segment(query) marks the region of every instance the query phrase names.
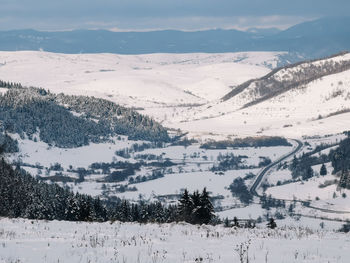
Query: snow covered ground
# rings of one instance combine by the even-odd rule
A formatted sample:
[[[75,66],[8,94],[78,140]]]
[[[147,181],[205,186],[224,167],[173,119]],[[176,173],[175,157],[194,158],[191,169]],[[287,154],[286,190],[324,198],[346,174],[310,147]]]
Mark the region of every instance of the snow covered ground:
[[[232,101],[222,102],[220,98],[242,82],[263,76],[276,66],[280,53],[256,52],[217,54],[162,54],[125,56],[109,54],[98,54],[70,55],[41,52],[0,52],[0,79],[30,85],[43,87],[52,91],[101,97],[126,106],[137,108],[140,112],[154,117],[168,127],[179,128],[202,141],[208,138],[232,138],[253,135],[275,135],[301,139],[309,144],[299,153],[311,151],[321,143],[334,144],[345,137],[339,133],[350,128],[350,113],[328,116],[336,111],[350,109],[350,70],[313,81],[301,89],[294,89],[272,99],[242,110],[236,110],[244,101]],[[217,237],[206,240],[206,230],[192,226],[155,225],[141,226],[134,224],[79,224],[74,223],[15,221],[4,219],[0,221],[0,262],[36,262],[40,261],[61,262],[68,258],[78,262],[137,262],[138,253],[131,253],[132,249],[139,251],[140,262],[193,262],[201,256],[205,262],[231,262],[238,259],[233,247],[251,238],[255,253],[251,253],[251,262],[264,262],[266,256],[269,262],[280,262],[282,253],[284,262],[346,262],[347,236],[334,232],[303,234],[299,237],[298,230],[270,232],[263,230],[241,230],[232,232],[226,229],[208,227],[210,233],[219,233]],[[56,148],[39,141],[35,142],[17,137],[19,141],[20,153],[10,156],[11,161],[20,159],[24,163],[45,168],[24,167],[34,176],[40,172],[44,176],[45,169],[56,163],[62,164],[64,175],[77,178],[77,174],[67,171],[71,168],[88,168],[92,163],[120,161],[137,162],[136,154],[152,154],[170,159],[176,165],[161,178],[135,184],[136,190],[122,193],[111,190],[110,194],[136,201],[141,197],[148,200],[153,200],[160,196],[179,194],[185,187],[191,191],[207,187],[212,195],[224,197],[216,203],[224,210],[217,213],[220,217],[256,218],[267,214],[257,202],[245,207],[226,189],[235,178],[245,176],[249,171],[257,175],[259,168],[231,170],[218,175],[209,170],[217,161],[219,154],[231,153],[246,156],[243,164],[257,166],[261,156],[268,157],[273,161],[291,151],[291,147],[243,148],[224,150],[203,150],[198,144],[187,147],[175,146],[147,150],[133,154],[127,159],[116,155],[115,151],[130,147],[135,142],[125,139],[71,149]],[[315,177],[306,182],[295,182],[277,186],[278,181],[282,182],[292,178],[289,169],[271,171],[267,176],[267,182],[274,185],[266,190],[275,198],[286,199],[312,200],[312,205],[325,209],[349,211],[350,191],[338,192],[335,184],[322,188],[318,186],[337,177],[330,175],[331,169],[329,162],[326,167],[330,174],[324,177]],[[86,176],[83,183],[66,183],[72,190],[97,196],[102,194],[104,186],[109,190],[129,182],[108,183],[98,182],[106,175],[98,173]],[[350,219],[350,214],[335,214],[296,205],[295,213],[328,218]],[[307,225],[319,230],[322,220],[302,217],[297,221],[288,217],[281,221],[288,225]],[[144,167],[133,177],[152,174],[152,170]],[[330,229],[338,229],[342,223],[327,221]],[[17,253],[21,246],[25,254]],[[327,155],[330,148],[320,152]],[[252,183],[252,178],[245,181],[248,185]],[[337,134],[332,136],[314,136],[327,134]],[[329,244],[329,251],[321,249]],[[314,171],[319,171],[320,167],[315,165]],[[272,208],[271,215],[277,212]],[[278,251],[280,243],[284,246]],[[39,246],[33,246],[30,240]]]
[[[13,82],[20,82],[25,85],[39,86],[57,93],[88,95],[108,99],[125,106],[137,108],[140,112],[151,116],[169,127],[181,129],[200,139],[211,138],[224,138],[228,136],[267,135],[283,135],[287,137],[299,137],[306,135],[337,133],[346,130],[350,125],[350,113],[328,116],[343,110],[349,110],[350,88],[350,70],[318,79],[304,86],[293,89],[257,105],[243,109],[239,108],[252,99],[248,89],[236,98],[223,102],[220,99],[235,87],[248,80],[262,77],[276,67],[282,52],[250,52],[215,54],[160,54],[138,55],[94,54],[80,54],[72,55],[30,51],[21,52],[0,52],[0,79]],[[275,79],[288,79],[291,73],[300,70],[301,66],[279,72]],[[326,60],[339,61],[349,60],[350,54]],[[315,66],[322,62],[314,62]]]
[[[268,73],[272,68],[276,67],[280,57],[285,52],[245,52],[239,53],[205,54],[196,53],[190,54],[161,54],[139,55],[93,54],[79,54],[73,55],[28,51],[22,52],[0,52],[0,79],[13,82],[18,82],[28,86],[39,86],[56,93],[87,95],[108,99],[125,106],[137,108],[140,112],[149,115],[162,122],[167,126],[177,128],[178,124],[187,118],[183,111],[191,111],[200,105],[206,104],[212,101],[216,101],[229,92],[232,88],[250,79],[260,77]]]
[[[282,135],[293,138],[299,138],[305,135],[323,135],[345,131],[350,127],[350,113],[337,114],[335,113],[350,109],[350,70],[344,72],[328,76],[314,81],[302,88],[298,88],[294,89],[258,104],[247,108],[240,109],[245,103],[251,101],[247,94],[243,94],[238,98],[233,99],[223,102],[220,101],[196,108],[196,113],[183,111],[182,119],[188,119],[177,124],[180,128],[199,133],[219,133],[229,135],[243,136],[250,135]]]
[[[73,169],[84,168],[88,170],[90,165],[95,162],[102,162],[109,163],[116,161],[138,162],[137,155],[148,155],[161,156],[162,160],[169,160],[176,164],[163,170],[164,176],[157,179],[134,183],[130,183],[129,178],[121,182],[105,182],[106,175],[100,169],[86,176],[84,182],[69,182],[59,184],[70,187],[73,191],[98,196],[105,194],[109,196],[116,196],[137,202],[140,198],[151,201],[158,200],[167,203],[174,203],[186,187],[191,192],[206,187],[212,196],[217,197],[214,203],[220,217],[224,218],[229,217],[250,218],[255,219],[267,213],[257,204],[258,198],[254,199],[254,203],[248,206],[242,205],[238,198],[232,196],[228,188],[235,178],[240,177],[244,178],[250,173],[257,175],[261,168],[255,168],[261,160],[261,156],[267,157],[273,161],[290,152],[293,147],[253,147],[222,150],[213,150],[201,149],[197,143],[188,147],[180,146],[168,146],[164,148],[147,149],[140,152],[131,153],[130,158],[124,158],[115,154],[116,150],[128,148],[133,144],[142,142],[129,141],[124,137],[120,140],[115,139],[113,143],[92,144],[82,147],[71,149],[62,149],[48,145],[40,141],[36,142],[26,139],[22,140],[18,136],[20,152],[9,156],[10,161],[20,160],[25,164],[24,168],[34,176],[39,175],[45,177],[55,176],[58,172],[54,170],[48,171],[54,164],[59,163],[62,168],[61,174],[74,180],[80,177],[78,173],[70,171]],[[333,211],[349,211],[342,214],[310,209],[302,206],[295,207],[295,213],[333,219],[350,220],[350,211],[349,205],[350,191],[346,190],[338,191],[337,184],[332,181],[340,179],[331,174],[332,168],[330,163],[326,163],[328,176],[316,176],[304,182],[291,182],[284,184],[286,180],[293,180],[288,166],[283,169],[274,169],[266,175],[264,181],[271,186],[266,190],[266,194],[278,199],[310,201],[312,206]],[[246,156],[243,160],[244,165],[253,167],[249,169],[239,169],[222,172],[214,172],[209,169],[218,164],[218,155],[230,154]],[[302,139],[308,144],[297,155],[311,151],[321,144],[333,145],[346,137],[342,133],[323,137],[315,136]],[[156,167],[142,167],[140,171],[137,171],[133,178],[152,175],[152,171],[160,169]],[[133,191],[120,192],[116,189],[121,186],[133,187]],[[245,184],[249,187],[253,182],[253,178],[245,179]],[[317,175],[320,170],[320,164],[312,167]],[[324,154],[329,154],[330,147],[320,152]],[[281,214],[287,214],[289,202]],[[277,210],[271,209],[270,214],[274,216]],[[319,187],[331,182],[329,186]],[[262,194],[262,187],[257,190]],[[286,161],[291,161],[291,157]]]
[[[123,105],[142,107],[156,107],[160,105],[171,105],[203,103],[221,97],[230,91],[230,86],[239,84],[249,79],[261,76],[269,72],[270,68],[276,67],[279,55],[284,54],[283,52],[252,52],[240,53],[206,54],[197,53],[191,54],[161,54],[139,55],[93,54],[80,54],[74,55],[29,51],[21,52],[0,52],[0,80],[20,82],[24,85],[40,86],[54,92],[62,92],[68,94],[84,94],[92,96],[107,98]]]
[[[257,168],[262,156],[274,161],[291,151],[293,147],[258,147],[238,148],[222,150],[208,149],[202,149],[198,143],[186,147],[182,146],[167,146],[163,148],[148,149],[130,154],[130,158],[126,158],[116,155],[116,151],[127,148],[136,143],[140,144],[145,142],[129,141],[124,135],[119,139],[113,138],[112,142],[96,144],[70,149],[63,149],[51,146],[39,140],[36,142],[13,135],[19,142],[20,152],[8,156],[9,161],[15,162],[19,161],[24,164],[23,168],[34,176],[48,177],[60,174],[70,179],[66,182],[59,184],[70,187],[73,191],[98,196],[116,196],[137,202],[141,198],[145,200],[158,200],[168,203],[175,202],[186,187],[189,191],[202,190],[205,186],[212,196],[216,197],[215,206],[220,217],[257,218],[265,213],[261,207],[253,204],[244,208],[238,198],[233,197],[228,187],[238,177],[244,178],[250,173],[257,175],[261,168]],[[319,208],[337,211],[350,211],[349,205],[350,191],[344,190],[338,191],[336,182],[339,178],[331,174],[332,168],[330,163],[326,163],[328,176],[316,176],[304,182],[290,182],[284,185],[284,181],[293,180],[288,165],[283,169],[274,169],[265,176],[264,183],[271,185],[265,193],[279,199],[310,201],[312,205]],[[159,170],[159,167],[143,167],[133,175],[120,182],[110,182],[104,180],[113,170],[107,173],[100,169],[94,170],[85,176],[84,182],[75,182],[79,177],[77,169],[82,168],[89,170],[92,163],[101,162],[108,163],[119,161],[134,163],[139,162],[137,155],[151,155],[159,157],[163,160],[169,160],[176,165],[162,169],[163,177],[155,179],[130,183],[129,179],[146,176],[151,176],[154,170]],[[211,172],[212,167],[218,165],[218,155],[233,154],[237,156],[244,156],[242,165],[252,167],[248,169],[240,168],[223,172]],[[345,138],[345,134],[335,134],[335,135],[304,137],[303,141],[307,144],[297,155],[312,151],[319,145],[324,144],[333,145]],[[311,211],[313,215],[334,219],[350,219],[350,213],[339,214],[320,211]],[[245,184],[249,187],[253,182],[254,177],[245,180]],[[62,170],[49,169],[57,163],[61,165]],[[320,164],[312,167],[317,175],[320,170]],[[305,208],[301,207],[296,212],[307,215]],[[329,150],[337,146],[333,146],[321,151],[322,154],[328,154]],[[116,190],[122,186],[130,188],[125,192]],[[262,188],[257,190],[262,194]],[[255,204],[260,200],[254,199]],[[324,188],[320,186],[330,184]],[[320,153],[313,154],[317,157]],[[291,157],[286,161],[291,161]]]
[[[258,166],[262,156],[273,161],[291,151],[292,147],[288,146],[266,147],[246,147],[222,150],[210,149],[202,149],[198,143],[187,147],[181,146],[168,146],[164,148],[147,149],[143,151],[134,153],[127,159],[115,154],[117,150],[128,148],[133,144],[143,142],[130,141],[124,137],[120,140],[115,139],[110,143],[91,144],[87,146],[69,149],[51,146],[39,140],[35,142],[28,139],[21,139],[17,136],[12,136],[19,141],[20,152],[7,156],[11,162],[20,162],[24,164],[23,168],[34,176],[50,177],[59,173],[70,178],[77,179],[80,175],[70,171],[80,168],[88,170],[92,163],[101,162],[108,163],[119,161],[134,163],[138,162],[137,155],[148,155],[161,156],[163,161],[167,159],[176,164],[164,170],[164,177],[149,181],[130,184],[128,178],[121,182],[104,182],[103,180],[107,175],[99,170],[92,174],[86,175],[83,183],[68,182],[64,185],[71,187],[72,191],[99,196],[107,189],[110,196],[116,196],[130,200],[137,201],[141,197],[146,200],[157,200],[163,196],[179,195],[186,188],[190,191],[201,190],[205,187],[210,191],[212,196],[222,196],[215,206],[227,208],[240,205],[239,199],[233,198],[228,188],[235,178],[244,177],[250,173],[257,174],[260,169]],[[218,155],[234,154],[236,156],[243,156],[242,165],[253,167],[249,169],[240,169],[217,173],[210,170],[213,166],[218,164]],[[151,175],[153,170],[159,170],[159,167],[144,167],[134,175],[129,177],[146,176]],[[121,193],[114,191],[115,187],[121,185],[135,187],[137,190]],[[62,171],[49,170],[54,164],[60,164]],[[249,186],[252,182],[253,177],[244,181]]]
[[[221,226],[197,226],[185,224],[165,224],[161,225],[151,224],[143,225],[131,223],[101,223],[63,222],[55,221],[51,222],[16,219],[0,219],[0,263],[21,262],[26,263],[49,262],[104,262],[145,263],[152,262],[176,263],[215,262],[219,263],[238,262],[246,262],[247,256],[250,262],[286,263],[299,262],[326,263],[331,262],[344,263],[348,262],[348,252],[350,248],[350,235],[327,230],[316,230],[290,226],[284,227],[282,222],[278,222],[280,228],[273,230],[266,229],[264,225],[256,229],[243,229],[225,228]],[[239,253],[240,247],[248,252]],[[239,261],[241,253],[244,261]]]
[[[133,144],[142,142],[128,140],[124,137],[122,140],[118,140],[112,137],[113,143],[90,143],[89,145],[75,148],[62,148],[50,146],[46,143],[39,140],[37,142],[27,139],[22,139],[17,135],[11,137],[18,139],[20,151],[17,153],[13,154],[8,158],[12,161],[16,161],[20,160],[22,162],[33,165],[37,164],[48,168],[56,163],[60,163],[62,167],[66,169],[70,166],[74,168],[88,168],[88,166],[95,162],[112,162],[115,157],[115,151],[130,147]],[[119,156],[119,160],[123,160],[125,159]]]

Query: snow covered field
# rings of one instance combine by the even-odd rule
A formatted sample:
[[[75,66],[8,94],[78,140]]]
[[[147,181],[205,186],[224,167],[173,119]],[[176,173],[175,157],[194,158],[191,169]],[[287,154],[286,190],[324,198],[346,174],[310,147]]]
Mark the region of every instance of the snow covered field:
[[[82,167],[86,168],[94,162],[112,162],[115,155],[115,151],[121,149],[130,147],[134,143],[138,143],[135,141],[131,141],[127,140],[123,141],[117,141],[117,143],[91,143],[87,146],[75,148],[67,148],[67,149],[50,146],[47,143],[40,141],[35,142],[27,139],[21,140],[18,135],[13,137],[19,139],[20,152],[12,155],[9,159],[14,160],[20,160],[26,163],[35,165],[36,163],[47,167],[56,163],[60,163],[66,169],[71,165],[74,167]],[[123,159],[120,156],[119,159]]]
[[[24,164],[23,168],[34,176],[38,175],[47,178],[59,174],[69,181],[60,184],[70,188],[74,191],[95,196],[116,196],[137,202],[140,198],[152,201],[159,200],[166,203],[174,203],[186,187],[191,192],[206,187],[212,196],[216,197],[214,204],[221,218],[229,217],[250,218],[255,219],[267,212],[256,204],[252,204],[248,206],[242,205],[238,198],[233,197],[228,187],[238,177],[244,178],[250,173],[256,175],[262,169],[257,167],[262,157],[266,157],[274,161],[291,151],[293,147],[252,147],[221,150],[209,149],[202,149],[198,143],[186,147],[182,146],[169,146],[162,148],[147,149],[140,152],[131,153],[129,159],[116,155],[116,151],[121,149],[130,148],[132,144],[144,142],[129,141],[125,136],[118,140],[114,137],[113,142],[96,144],[70,149],[63,149],[51,146],[39,140],[36,142],[15,136],[19,142],[20,152],[8,156],[10,161],[19,161]],[[338,191],[336,183],[332,183],[326,187],[319,187],[340,178],[331,174],[332,168],[330,163],[325,163],[328,171],[328,176],[316,176],[304,182],[291,182],[283,184],[286,180],[292,180],[291,171],[286,167],[282,169],[272,169],[265,177],[263,183],[270,185],[265,193],[279,199],[310,201],[313,206],[334,211],[349,211],[349,213],[338,214],[321,211],[313,211],[301,206],[296,207],[294,212],[306,215],[310,214],[320,217],[345,220],[350,219],[350,212],[348,204],[350,196],[350,192],[346,190]],[[113,182],[103,180],[114,170],[105,173],[100,169],[91,171],[85,178],[83,182],[77,182],[79,175],[76,171],[82,168],[89,170],[92,163],[98,162],[111,163],[117,161],[133,163],[138,163],[138,155],[150,155],[159,157],[163,160],[168,160],[176,164],[161,170],[163,174],[160,178],[132,183],[129,178],[138,179],[136,177],[151,176],[154,170],[159,170],[159,167],[143,167],[133,175],[122,181]],[[244,156],[242,165],[251,167],[218,172],[211,171],[212,166],[218,165],[218,157],[227,154],[233,154],[237,156]],[[321,144],[333,145],[345,138],[345,134],[334,134],[336,135],[321,137],[317,136],[306,137],[302,140],[307,144],[297,155],[311,151]],[[254,177],[245,179],[245,184],[249,187],[253,182]],[[62,170],[51,170],[51,166],[59,163]],[[316,175],[320,170],[320,164],[312,167]],[[116,189],[120,187],[133,188],[132,190],[120,191]],[[320,152],[328,155],[330,147]],[[276,210],[272,210],[271,215],[275,214]],[[257,190],[262,194],[262,188]],[[281,213],[286,214],[286,209]],[[316,152],[315,156],[321,154]],[[260,200],[254,199],[256,203]]]
[[[273,161],[291,151],[292,147],[288,146],[266,147],[251,147],[221,150],[211,149],[202,149],[198,143],[187,147],[181,146],[168,146],[164,148],[147,149],[143,151],[134,153],[127,159],[115,154],[117,150],[128,148],[133,144],[143,142],[130,141],[123,137],[121,141],[116,139],[111,143],[103,143],[69,149],[64,149],[48,145],[40,140],[36,142],[26,139],[20,139],[19,136],[13,136],[19,140],[20,153],[11,154],[8,158],[11,162],[17,161],[26,164],[22,167],[34,176],[40,175],[46,177],[54,176],[58,172],[65,176],[76,179],[80,176],[70,171],[82,168],[89,170],[91,164],[97,162],[110,163],[114,161],[126,161],[132,163],[138,162],[136,156],[140,154],[147,155],[161,156],[163,160],[167,159],[177,165],[165,169],[164,177],[153,180],[131,184],[127,180],[120,182],[104,182],[103,180],[107,175],[99,170],[92,174],[86,175],[83,183],[68,182],[64,185],[71,187],[72,191],[99,196],[107,189],[110,196],[116,196],[130,200],[137,201],[141,197],[146,200],[157,200],[163,196],[172,195],[179,195],[186,188],[190,191],[201,190],[206,186],[213,196],[221,196],[222,199],[217,201],[216,206],[225,207],[239,206],[240,202],[230,194],[228,187],[238,176],[243,178],[250,173],[257,174],[260,169],[258,166],[262,156]],[[231,170],[219,174],[209,170],[218,163],[218,155],[234,154],[236,156],[243,156],[242,165],[247,166],[252,166],[252,168]],[[153,170],[160,169],[156,167],[144,167],[134,175],[129,177],[146,176],[151,175]],[[115,187],[120,185],[136,187],[136,191],[127,191],[122,193],[115,192]],[[57,163],[62,167],[62,171],[47,171]],[[249,186],[252,182],[253,177],[244,181]]]
[[[258,147],[240,148],[221,150],[214,150],[200,149],[198,143],[187,147],[181,146],[168,146],[164,148],[155,148],[133,153],[127,159],[116,155],[114,151],[126,148],[137,142],[128,140],[124,137],[120,140],[114,140],[114,143],[91,144],[87,146],[71,149],[63,149],[47,145],[41,141],[35,142],[17,137],[19,141],[20,152],[9,157],[13,161],[20,160],[26,165],[22,166],[34,176],[40,175],[48,178],[57,174],[55,170],[48,172],[51,166],[57,163],[61,165],[62,169],[59,173],[73,180],[60,184],[71,188],[73,191],[98,196],[104,195],[115,196],[137,202],[140,198],[152,201],[159,200],[165,203],[174,203],[186,187],[191,192],[206,187],[212,196],[216,197],[214,204],[218,210],[217,215],[223,218],[231,218],[235,217],[256,219],[265,215],[266,211],[257,204],[259,200],[255,199],[253,204],[247,206],[241,203],[238,198],[233,197],[228,187],[238,177],[244,178],[250,173],[257,175],[261,168],[255,168],[259,163],[261,156],[267,157],[273,161],[290,152],[293,147]],[[340,179],[331,174],[332,168],[330,163],[325,163],[328,171],[328,176],[316,176],[304,182],[291,182],[283,184],[286,180],[292,180],[291,172],[288,168],[282,169],[274,169],[265,176],[264,183],[271,185],[265,193],[279,199],[310,201],[314,207],[336,211],[349,211],[349,213],[335,213],[307,208],[299,205],[295,208],[294,213],[334,219],[350,220],[350,212],[348,204],[350,196],[350,191],[346,190],[338,191],[336,182],[322,188],[319,186],[338,179]],[[108,182],[103,179],[108,175],[98,170],[86,176],[84,182],[73,182],[80,177],[73,169],[84,168],[88,170],[90,165],[95,162],[127,161],[134,164],[139,160],[135,158],[138,154],[160,156],[163,160],[167,159],[176,164],[163,170],[163,177],[142,182],[130,183],[131,177],[150,176],[157,167],[143,167],[134,175],[121,182]],[[249,169],[236,169],[219,173],[209,170],[218,163],[218,155],[233,154],[237,156],[247,156],[243,160],[243,165],[254,166]],[[333,145],[345,137],[342,133],[330,136],[322,137],[315,136],[303,139],[310,146],[306,146],[296,155],[300,156],[304,152],[309,152],[322,143]],[[281,210],[271,209],[270,214],[274,216],[277,210],[286,216],[290,202],[287,202],[286,208]],[[116,190],[119,186],[131,187],[135,189],[122,192]],[[253,178],[245,179],[245,184],[249,187],[253,182]],[[315,165],[313,169],[315,173],[319,173],[320,165]],[[330,153],[328,148],[320,152],[324,154]],[[257,190],[262,194],[262,188]],[[41,169],[33,167],[43,166]],[[315,156],[321,154],[316,152]]]
[[[255,229],[243,229],[225,228],[221,226],[197,226],[185,224],[165,224],[161,225],[151,224],[143,225],[131,223],[80,223],[55,221],[51,222],[16,219],[0,219],[0,263],[21,262],[26,263],[49,262],[96,262],[151,263],[155,262],[174,263],[216,262],[214,263],[245,262],[248,256],[249,262],[286,263],[306,262],[313,263],[348,263],[348,252],[350,248],[350,236],[346,234],[323,230],[316,230],[291,226],[287,227],[280,225],[279,229],[269,230],[263,225]],[[248,248],[247,252],[239,252],[241,246],[243,250]],[[240,261],[241,254],[244,261]]]

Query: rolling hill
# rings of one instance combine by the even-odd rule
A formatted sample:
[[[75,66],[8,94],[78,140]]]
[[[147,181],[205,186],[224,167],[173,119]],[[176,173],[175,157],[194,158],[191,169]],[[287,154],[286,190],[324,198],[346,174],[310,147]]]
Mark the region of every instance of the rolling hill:
[[[150,115],[161,121],[175,117],[179,109],[202,105],[220,98],[229,92],[232,85],[238,85],[250,79],[263,76],[278,65],[280,58],[286,53],[280,52],[253,52],[241,53],[207,54],[196,53],[192,54],[161,54],[139,55],[91,54],[77,54],[73,55],[42,52],[24,51],[20,52],[0,52],[0,77],[6,81],[21,83],[25,86],[33,86],[45,88],[55,93],[62,93],[72,95],[86,95],[106,99],[127,107],[132,107],[145,114]]]
[[[100,143],[108,141],[112,136],[125,135],[132,139],[138,140],[161,141],[169,141],[170,139],[166,129],[149,117],[142,115],[131,109],[120,106],[112,102],[106,100],[83,96],[68,96],[61,93],[57,95],[49,92],[45,90],[31,87],[28,88],[22,87],[18,84],[13,84],[0,81],[0,128],[1,132],[17,134],[23,139],[27,137],[31,140],[36,141],[41,140],[51,145],[55,145],[62,148],[68,148],[79,147],[87,145],[91,142]]]
[[[73,55],[42,52],[26,51],[24,52],[0,52],[0,77],[7,81],[19,82],[27,86],[39,86],[56,93],[93,96],[111,101],[123,106],[134,108],[139,112],[153,117],[164,126],[185,131],[198,138],[215,137],[265,135],[274,135],[292,137],[306,135],[336,133],[349,129],[349,111],[350,55],[345,52],[321,59],[303,61],[278,68],[279,63],[286,52],[255,52],[208,54],[195,53],[189,54],[116,55],[112,54],[77,54]]]
[[[350,57],[349,53],[343,53],[323,59],[308,61],[276,69],[261,78],[253,79],[235,87],[221,99],[195,109],[191,112],[183,112],[180,126],[185,127],[189,130],[200,132],[224,133],[234,135],[251,134],[266,134],[270,135],[283,134],[287,136],[298,136],[316,134],[325,134],[347,130],[349,126],[350,85]]]

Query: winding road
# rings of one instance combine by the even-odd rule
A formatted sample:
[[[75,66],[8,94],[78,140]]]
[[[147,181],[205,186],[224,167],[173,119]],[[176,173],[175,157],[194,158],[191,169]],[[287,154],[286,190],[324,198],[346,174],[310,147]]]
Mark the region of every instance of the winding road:
[[[276,166],[297,153],[302,149],[303,145],[304,144],[300,141],[295,139],[292,140],[297,143],[297,147],[295,148],[289,153],[283,156],[277,160],[273,162],[260,171],[256,177],[251,187],[250,188],[250,192],[253,196],[262,197],[257,191],[257,190],[266,174],[272,169]],[[282,199],[274,198],[272,199],[277,200],[291,202],[297,202],[308,208],[314,209],[320,211],[328,213],[341,214],[350,214],[350,211],[346,211],[332,210],[329,209],[312,206],[309,201],[298,200],[294,200]]]
[[[256,191],[265,175],[274,167],[290,157],[294,155],[303,147],[303,143],[301,141],[294,139],[292,140],[297,143],[297,147],[291,152],[283,156],[277,160],[273,162],[260,171],[256,177],[255,180],[250,189],[251,194],[258,197],[262,197]]]

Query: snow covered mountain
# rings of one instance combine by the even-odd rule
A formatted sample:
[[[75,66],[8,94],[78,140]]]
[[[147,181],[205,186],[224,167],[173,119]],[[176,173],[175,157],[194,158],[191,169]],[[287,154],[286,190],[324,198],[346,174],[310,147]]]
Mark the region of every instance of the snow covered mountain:
[[[27,86],[39,86],[54,92],[63,92],[67,94],[85,94],[108,98],[124,105],[130,105],[134,104],[138,107],[146,107],[152,105],[167,104],[204,103],[221,97],[230,91],[230,85],[237,85],[252,78],[262,76],[277,66],[280,58],[285,52],[259,52],[212,54],[163,54],[141,55],[89,54],[83,55],[79,54],[73,55],[29,51],[27,52],[0,52],[0,76],[2,80],[19,82]]]
[[[139,55],[89,54],[71,55],[29,51],[27,52],[0,52],[0,78],[7,81],[19,82],[27,86],[40,86],[53,92],[77,95],[87,95],[107,99],[122,105],[135,108],[142,113],[151,116],[167,127],[180,128],[198,137],[218,135],[219,137],[257,135],[280,135],[290,137],[341,132],[348,129],[350,120],[349,116],[350,54],[344,53],[323,59],[303,62],[276,69],[285,52],[256,52],[213,54],[161,54]]]
[[[196,109],[192,112],[187,112],[187,119],[182,119],[182,126],[190,130],[204,132],[222,132],[240,134],[283,134],[287,136],[297,136],[315,134],[325,134],[349,129],[350,93],[350,53],[343,53],[332,57],[290,65],[273,71],[261,78],[250,80],[235,87],[221,99],[203,106]]]

